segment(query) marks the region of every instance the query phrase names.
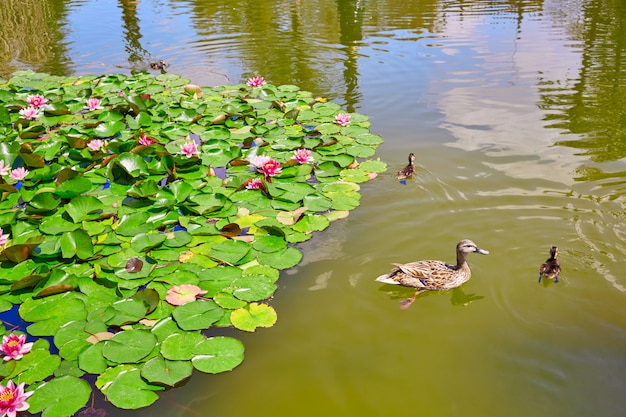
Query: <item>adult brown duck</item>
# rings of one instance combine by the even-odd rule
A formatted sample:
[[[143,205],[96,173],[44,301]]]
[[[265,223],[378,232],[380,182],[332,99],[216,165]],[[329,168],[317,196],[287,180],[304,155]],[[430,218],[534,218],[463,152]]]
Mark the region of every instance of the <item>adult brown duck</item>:
[[[452,265],[443,261],[435,260],[426,260],[413,262],[405,264],[391,263],[395,266],[390,273],[377,277],[376,281],[394,285],[400,285],[417,289],[412,298],[402,301],[401,308],[404,309],[408,308],[420,292],[432,290],[445,290],[458,287],[469,280],[471,276],[471,270],[465,258],[471,253],[488,254],[488,251],[480,248],[471,240],[465,239],[456,244],[456,264]]]
[[[539,277],[538,282],[540,283],[542,278],[554,279],[555,284],[559,282],[558,278],[561,270],[560,264],[557,258],[558,248],[557,246],[552,246],[550,250],[550,257],[540,266],[539,271]]]

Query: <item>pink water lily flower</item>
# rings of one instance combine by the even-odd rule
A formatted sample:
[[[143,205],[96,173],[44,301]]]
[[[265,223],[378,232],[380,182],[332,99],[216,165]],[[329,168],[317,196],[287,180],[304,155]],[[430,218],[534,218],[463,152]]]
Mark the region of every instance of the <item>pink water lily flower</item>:
[[[350,115],[346,113],[340,113],[336,115],[335,119],[335,123],[341,126],[347,126],[350,122]]]
[[[9,235],[5,235],[3,229],[0,228],[0,247],[6,244],[7,240],[8,242]]]
[[[257,189],[264,189],[264,185],[262,180],[259,178],[253,178],[255,179],[251,179],[246,185],[245,188],[248,189],[252,190]]]
[[[247,80],[247,85],[251,87],[259,87],[265,84],[266,84],[266,82],[263,77],[252,77]]]
[[[17,335],[11,332],[11,334],[3,336],[2,340],[2,344],[0,346],[0,351],[3,353],[5,361],[13,360],[17,360],[22,359],[23,355],[31,351],[33,343],[26,343],[26,336],[22,334],[23,335]]]
[[[275,160],[271,159],[268,161],[259,168],[259,170],[265,177],[267,182],[271,181],[271,177],[272,177],[281,173],[282,169],[279,162]]]
[[[29,174],[29,170],[26,169],[22,167],[18,167],[18,168],[11,170],[9,175],[11,179],[19,180],[17,181],[22,180]]]
[[[180,285],[176,285],[171,288],[167,291],[166,300],[169,303],[176,306],[185,304],[191,302],[195,301],[198,296],[201,296],[207,293],[207,291],[203,291],[200,287],[190,284],[182,284]]]
[[[92,111],[97,109],[101,109],[101,102],[98,98],[92,97],[86,101],[86,107],[87,109]]]
[[[5,165],[4,160],[0,160],[0,175],[4,176],[9,174],[10,169],[11,169],[9,165]]]
[[[257,168],[261,168],[264,164],[271,160],[272,159],[268,156],[263,155],[257,156],[258,155],[253,155],[248,157],[248,159],[253,166]]]
[[[41,113],[39,109],[32,106],[28,106],[18,111],[21,117],[27,120],[34,120],[40,117]]]
[[[153,144],[156,143],[156,142],[145,134],[141,134],[138,139],[138,143],[145,146],[148,146]]]
[[[26,98],[27,103],[31,106],[35,108],[40,108],[44,106],[48,101],[48,100],[43,97],[43,96],[39,94],[34,94],[36,95],[28,95]]]
[[[87,145],[88,148],[93,151],[97,151],[101,149],[105,144],[106,143],[102,140],[100,139],[92,139]]]
[[[195,142],[191,141],[192,142],[186,142],[181,146],[181,150],[180,153],[188,158],[199,155],[199,151],[197,146]]]
[[[296,160],[297,162],[301,164],[313,162],[314,159],[311,155],[311,151],[307,149],[298,149],[294,150],[294,156],[290,159]]]
[[[6,386],[7,387],[0,385],[0,416],[15,417],[18,412],[26,411],[30,406],[26,401],[33,393],[34,391],[24,392],[24,383],[21,383],[16,387],[12,380],[9,380]]]

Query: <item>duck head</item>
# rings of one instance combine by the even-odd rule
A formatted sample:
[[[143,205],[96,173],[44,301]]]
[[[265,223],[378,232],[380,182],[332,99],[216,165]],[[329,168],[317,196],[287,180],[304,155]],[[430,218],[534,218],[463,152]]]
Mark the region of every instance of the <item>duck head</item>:
[[[457,253],[469,254],[470,253],[489,254],[489,251],[480,248],[472,241],[468,239],[464,239],[457,244]]]

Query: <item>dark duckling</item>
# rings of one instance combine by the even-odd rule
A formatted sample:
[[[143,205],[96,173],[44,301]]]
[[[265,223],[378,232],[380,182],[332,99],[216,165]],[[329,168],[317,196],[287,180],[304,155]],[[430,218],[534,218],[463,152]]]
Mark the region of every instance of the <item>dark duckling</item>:
[[[149,64],[151,68],[157,70],[161,70],[165,69],[168,65],[165,61],[161,60],[160,60],[156,62],[152,62]]]
[[[397,178],[401,180],[404,179],[411,177],[415,174],[416,170],[415,169],[414,160],[415,162],[415,157],[414,153],[410,153],[408,157],[409,164],[397,173]]]
[[[561,269],[560,264],[557,258],[558,249],[557,246],[552,246],[550,250],[550,257],[540,266],[539,271],[539,277],[538,282],[540,283],[542,278],[553,279],[555,283],[559,283],[558,279]]]

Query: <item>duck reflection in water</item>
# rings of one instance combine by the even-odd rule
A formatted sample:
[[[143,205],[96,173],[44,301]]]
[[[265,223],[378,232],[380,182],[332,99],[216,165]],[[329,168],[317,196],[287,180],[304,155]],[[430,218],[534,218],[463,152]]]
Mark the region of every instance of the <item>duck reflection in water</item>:
[[[400,310],[406,310],[416,299],[420,299],[433,296],[442,296],[446,294],[450,294],[450,303],[454,306],[466,306],[475,301],[483,299],[484,296],[471,293],[466,294],[463,286],[445,291],[426,291],[418,292],[417,295],[414,294],[407,298],[408,293],[406,288],[396,288],[389,290],[379,289],[389,295],[392,300],[400,300]]]

